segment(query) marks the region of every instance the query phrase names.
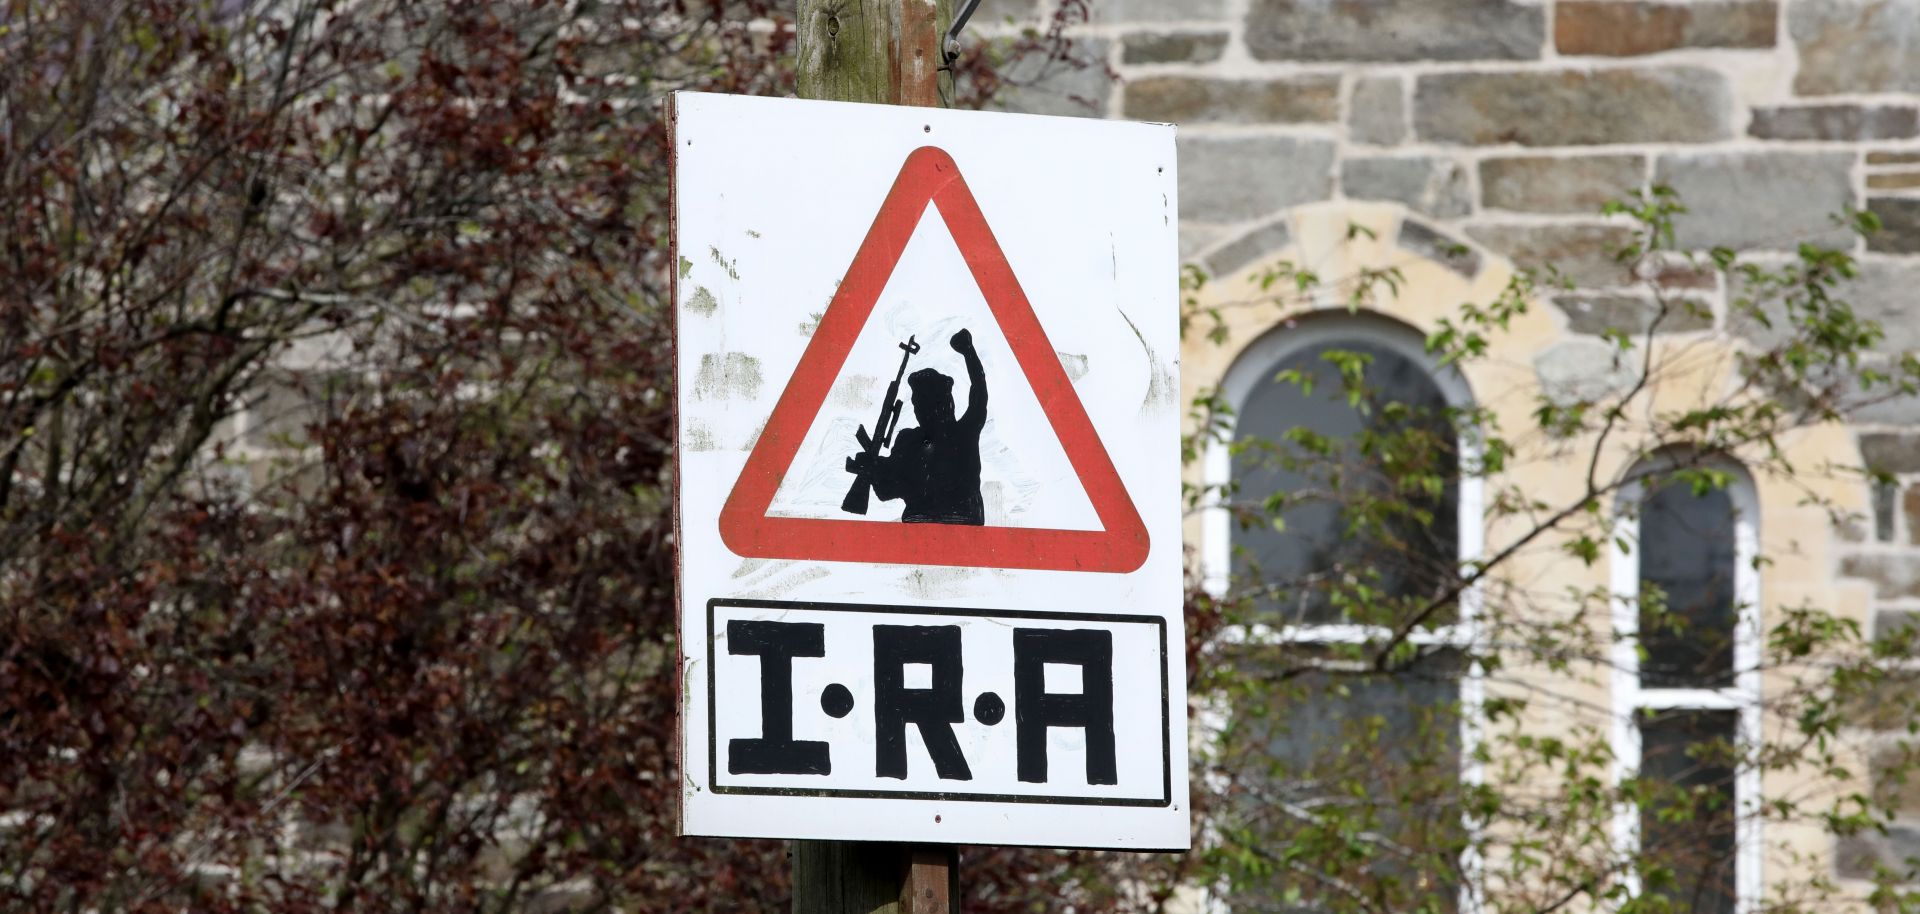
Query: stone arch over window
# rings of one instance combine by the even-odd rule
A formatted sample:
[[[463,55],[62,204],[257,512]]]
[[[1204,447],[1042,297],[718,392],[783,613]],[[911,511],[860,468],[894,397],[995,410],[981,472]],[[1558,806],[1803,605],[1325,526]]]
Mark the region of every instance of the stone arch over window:
[[[1209,275],[1204,304],[1219,300],[1227,343],[1199,342],[1193,332],[1183,350],[1183,380],[1189,396],[1212,392],[1244,418],[1249,401],[1286,396],[1270,382],[1283,361],[1291,368],[1326,370],[1318,354],[1328,349],[1353,348],[1376,360],[1389,384],[1431,409],[1471,407],[1477,382],[1450,367],[1442,371],[1425,351],[1425,336],[1464,301],[1488,301],[1501,293],[1515,272],[1510,264],[1389,204],[1326,204],[1305,207],[1254,225],[1199,252],[1195,263]],[[1203,511],[1191,535],[1201,543],[1199,569],[1208,589],[1220,594],[1233,570],[1229,514],[1218,509]],[[1318,275],[1330,288],[1301,307],[1277,308],[1248,302],[1259,297],[1259,274],[1282,262]],[[1481,548],[1479,480],[1463,479],[1461,488],[1445,496],[1474,518],[1447,531],[1455,558],[1476,556]],[[1342,297],[1341,278],[1363,270],[1391,270],[1404,276],[1396,291],[1358,308]],[[1230,436],[1204,451],[1194,481],[1211,489],[1233,479]],[[1558,333],[1546,309],[1536,309],[1515,321],[1516,337],[1550,341]],[[1456,465],[1474,458],[1475,442],[1466,441],[1451,456]]]
[[[1196,314],[1182,347],[1182,384],[1187,399],[1218,389],[1242,352],[1272,331],[1297,323],[1310,313],[1358,310],[1401,323],[1417,336],[1437,330],[1440,320],[1456,316],[1461,302],[1492,302],[1505,291],[1517,272],[1510,262],[1430,223],[1394,203],[1331,202],[1304,206],[1250,224],[1193,252],[1187,260],[1208,278],[1196,297],[1204,313]],[[1511,362],[1526,363],[1547,346],[1567,341],[1553,308],[1537,306],[1512,323]],[[1304,300],[1289,293],[1287,303],[1276,306],[1272,299],[1292,286],[1290,281],[1262,287],[1263,275],[1282,263],[1321,278],[1322,289]],[[1367,271],[1394,273],[1397,288],[1376,284],[1366,302],[1349,301],[1354,284],[1348,280]],[[1473,379],[1473,386],[1510,387],[1512,378]]]
[[[1296,241],[1309,241],[1316,228],[1322,228],[1328,214],[1350,212],[1355,224],[1368,226],[1374,241],[1388,240],[1401,256],[1390,260],[1430,262],[1465,280],[1475,279],[1490,259],[1469,242],[1455,237],[1391,205],[1358,205],[1351,207],[1301,209],[1261,223],[1203,249],[1196,261],[1214,278],[1229,278],[1277,259],[1296,246]],[[1391,239],[1382,239],[1372,226],[1389,221],[1392,227]]]

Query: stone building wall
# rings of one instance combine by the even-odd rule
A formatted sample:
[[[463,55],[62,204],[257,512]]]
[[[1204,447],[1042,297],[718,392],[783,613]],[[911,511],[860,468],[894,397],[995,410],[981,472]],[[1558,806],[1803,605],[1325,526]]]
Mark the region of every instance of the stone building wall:
[[[1677,242],[1691,249],[1729,246],[1759,260],[1786,258],[1802,240],[1849,247],[1859,256],[1861,275],[1844,296],[1887,328],[1886,353],[1920,347],[1920,0],[1364,0],[1090,0],[1091,21],[1074,29],[1081,46],[1113,70],[1058,68],[1011,97],[1014,110],[1176,122],[1180,125],[1182,254],[1215,275],[1231,275],[1287,246],[1290,211],[1329,201],[1385,201],[1409,211],[1399,237],[1450,252],[1456,242],[1527,268],[1553,263],[1578,287],[1551,296],[1571,341],[1611,326],[1643,329],[1652,304],[1610,256],[1629,229],[1599,212],[1602,202],[1658,183],[1673,187],[1691,211],[1677,220]],[[1864,594],[1873,628],[1916,624],[1920,610],[1920,398],[1881,403],[1864,412],[1854,438],[1867,464],[1897,475],[1901,484],[1869,492],[1873,510],[1855,530],[1836,533],[1829,574],[1835,594]],[[1840,841],[1832,862],[1843,879],[1920,855],[1920,788],[1882,783],[1903,811],[1890,833]],[[1727,322],[1726,291],[1713,272],[1676,264],[1657,278],[1664,287],[1705,304],[1712,317],[1662,325],[1675,332],[1749,333]],[[976,22],[988,36],[1039,21],[1058,0],[987,0]],[[1831,220],[1849,208],[1872,210],[1886,228],[1863,242]],[[1543,375],[1598,370],[1570,362],[1536,365]],[[1904,720],[1862,723],[1901,730]]]

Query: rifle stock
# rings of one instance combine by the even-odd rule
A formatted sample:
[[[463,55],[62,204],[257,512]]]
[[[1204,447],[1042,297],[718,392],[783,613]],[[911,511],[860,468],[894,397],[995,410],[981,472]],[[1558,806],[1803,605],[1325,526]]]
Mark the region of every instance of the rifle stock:
[[[841,503],[841,510],[855,514],[864,515],[868,512],[871,488],[871,480],[865,475],[861,473],[856,479]]]

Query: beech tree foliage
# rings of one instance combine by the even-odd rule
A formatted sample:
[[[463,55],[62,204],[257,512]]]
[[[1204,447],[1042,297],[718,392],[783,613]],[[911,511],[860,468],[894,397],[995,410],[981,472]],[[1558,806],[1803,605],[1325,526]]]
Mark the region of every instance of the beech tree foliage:
[[[0,909],[61,911],[531,910],[570,907],[640,911],[779,910],[788,896],[782,844],[675,839],[675,624],[670,503],[672,326],[665,93],[678,88],[775,95],[792,91],[792,24],[765,0],[410,3],[397,0],[116,0],[0,4],[0,594]],[[949,85],[957,104],[977,104],[1000,87],[993,64],[1027,54],[1066,59],[1057,31],[967,52]]]

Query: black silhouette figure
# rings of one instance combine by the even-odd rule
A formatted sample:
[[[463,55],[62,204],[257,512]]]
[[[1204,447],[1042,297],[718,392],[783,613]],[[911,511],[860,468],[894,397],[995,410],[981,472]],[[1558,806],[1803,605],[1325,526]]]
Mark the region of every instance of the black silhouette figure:
[[[955,417],[952,378],[932,369],[921,369],[906,377],[919,427],[894,431],[899,409],[896,380],[882,406],[881,432],[887,433],[876,439],[859,434],[862,450],[846,460],[846,469],[857,477],[842,510],[865,514],[867,485],[882,500],[904,499],[903,522],[984,525],[979,440],[986,416],[987,391],[983,366],[975,350],[970,332],[964,329],[953,335],[949,345],[965,359],[969,382],[969,400],[965,414]],[[919,349],[911,339],[901,347],[909,357]],[[877,453],[891,436],[892,451],[887,455]]]

